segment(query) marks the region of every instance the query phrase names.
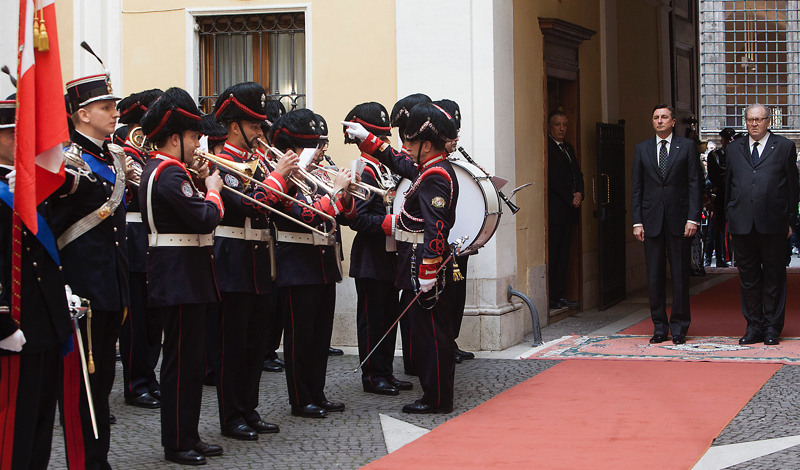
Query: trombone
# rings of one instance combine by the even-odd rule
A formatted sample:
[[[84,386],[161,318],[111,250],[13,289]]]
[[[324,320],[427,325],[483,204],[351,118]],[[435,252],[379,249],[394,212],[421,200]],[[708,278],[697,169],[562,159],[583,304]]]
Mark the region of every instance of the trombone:
[[[223,185],[223,188],[237,195],[274,213],[308,229],[324,237],[329,237],[333,235],[337,227],[335,218],[321,210],[269,186],[265,183],[253,177],[259,161],[255,159],[245,163],[239,163],[230,161],[220,158],[215,155],[199,150],[195,150],[194,154],[198,157],[222,167],[231,173],[245,180],[245,188],[251,183],[260,186],[280,196],[316,213],[333,224],[329,232],[325,232],[294,218],[287,214],[226,185]],[[191,172],[196,174],[195,170],[187,168]]]
[[[289,176],[289,180],[294,184],[306,195],[311,195],[317,192],[320,188],[328,194],[331,195],[334,193],[333,188],[309,173],[304,169],[299,169],[298,171],[301,177],[299,177],[293,173]],[[257,137],[257,141],[269,151],[276,155],[278,157],[283,157],[285,154],[276,148],[271,146],[261,139]],[[265,154],[265,157],[270,160],[271,164],[276,162],[268,158],[268,154]]]
[[[371,198],[372,194],[376,194],[385,200],[390,192],[390,190],[380,188],[361,182],[351,183],[360,189],[359,190],[349,191],[353,196],[362,200],[367,201]],[[321,165],[314,163],[314,168],[324,171],[333,177],[339,173],[331,168],[327,168]]]

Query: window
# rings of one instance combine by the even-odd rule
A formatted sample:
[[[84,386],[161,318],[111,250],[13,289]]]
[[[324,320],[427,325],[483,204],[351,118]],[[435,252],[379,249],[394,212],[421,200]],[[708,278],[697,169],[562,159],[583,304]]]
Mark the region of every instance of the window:
[[[700,4],[701,12],[700,33],[701,39],[701,102],[702,114],[701,129],[704,138],[714,136],[724,127],[745,129],[743,111],[748,105],[757,102],[768,106],[772,111],[771,129],[777,132],[800,135],[800,30],[800,1],[793,0],[721,1],[702,0]]]
[[[271,98],[281,100],[287,110],[305,107],[305,12],[288,12],[284,13],[244,14],[236,15],[198,16],[196,20],[199,30],[200,93],[199,102],[201,110],[206,113],[211,112],[220,93],[233,84],[249,81],[260,82]]]

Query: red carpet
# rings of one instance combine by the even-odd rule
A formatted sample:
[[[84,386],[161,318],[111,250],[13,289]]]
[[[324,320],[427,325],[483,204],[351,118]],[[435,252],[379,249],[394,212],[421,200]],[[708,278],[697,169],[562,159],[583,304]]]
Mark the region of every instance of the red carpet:
[[[561,363],[436,428],[426,435],[367,466],[371,469],[518,469],[525,468],[550,469],[690,469],[702,456],[719,433],[763,385],[781,366],[774,364],[609,361],[569,360]]]
[[[740,280],[738,276],[702,292],[691,298],[691,309],[692,321],[688,332],[689,336],[741,336],[745,333],[746,322],[741,312],[740,295]],[[787,283],[786,319],[782,337],[800,337],[800,274],[787,274]],[[653,334],[653,325],[651,320],[648,318],[624,330],[620,334],[649,336]]]

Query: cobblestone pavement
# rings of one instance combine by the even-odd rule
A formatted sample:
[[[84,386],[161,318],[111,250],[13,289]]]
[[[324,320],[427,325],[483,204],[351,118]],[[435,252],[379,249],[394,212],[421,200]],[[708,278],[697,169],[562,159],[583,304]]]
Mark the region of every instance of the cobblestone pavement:
[[[393,397],[363,393],[359,374],[351,373],[359,363],[356,355],[329,358],[326,393],[329,400],[345,402],[347,409],[343,413],[331,413],[329,418],[318,420],[295,417],[290,415],[285,377],[282,373],[262,373],[261,404],[258,409],[265,421],[280,424],[281,433],[259,436],[258,442],[244,442],[220,436],[216,392],[213,387],[205,387],[199,433],[203,441],[222,445],[226,451],[223,456],[210,458],[204,469],[253,469],[276,468],[303,469],[357,469],[387,453],[379,416],[384,414],[430,430],[559,362],[550,360],[509,360],[475,359],[457,365],[455,381],[456,408],[452,414],[410,415],[401,412],[402,406],[420,397],[421,393],[417,378],[396,374],[398,378],[413,381],[415,389]],[[165,462],[160,441],[159,410],[145,410],[124,404],[121,381],[122,371],[118,362],[116,383],[111,395],[111,409],[118,422],[112,426],[112,439],[109,460],[114,469],[151,469],[182,466]],[[64,445],[60,428],[56,425],[50,469],[65,469]],[[402,359],[395,358],[395,371],[403,371]]]
[[[400,396],[389,397],[366,394],[361,390],[359,374],[351,373],[358,363],[356,355],[329,358],[326,392],[329,399],[346,403],[347,410],[322,420],[303,419],[290,415],[284,374],[266,373],[262,374],[260,412],[264,421],[280,424],[280,434],[261,436],[257,442],[244,442],[222,437],[219,432],[216,393],[214,387],[205,387],[199,434],[206,442],[220,444],[225,448],[225,456],[210,458],[206,468],[237,469],[287,468],[296,469],[356,469],[387,454],[379,414],[384,414],[430,430],[560,362],[551,360],[491,359],[492,354],[482,353],[479,358],[456,366],[455,412],[445,415],[410,415],[400,412],[402,405],[418,399],[421,393],[417,379],[398,373],[398,378],[413,381],[416,390],[401,392]],[[800,366],[783,366],[738,414],[714,442],[715,446],[800,435]],[[122,396],[121,367],[118,363],[117,380],[111,396],[111,407],[118,424],[112,426],[112,441],[109,459],[114,469],[149,469],[179,467],[165,462],[160,444],[159,410],[142,410],[125,404]],[[567,335],[589,335],[594,332],[615,333],[648,316],[646,292],[636,292],[614,308],[601,312],[594,310],[580,313],[542,329],[543,340],[548,341]],[[800,469],[800,445],[728,468],[739,470]],[[56,425],[50,469],[65,469],[63,439],[60,428]],[[693,278],[694,293],[728,278],[709,275],[705,278]],[[530,334],[524,343],[494,357],[515,357],[530,348],[532,339]],[[402,360],[395,358],[395,371],[402,371]]]

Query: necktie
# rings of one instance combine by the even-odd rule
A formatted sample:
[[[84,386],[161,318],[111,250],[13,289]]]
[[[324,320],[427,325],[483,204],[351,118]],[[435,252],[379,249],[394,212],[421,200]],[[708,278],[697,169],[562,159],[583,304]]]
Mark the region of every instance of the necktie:
[[[659,169],[663,180],[666,176],[667,162],[668,158],[668,154],[666,144],[667,146],[667,140],[661,140],[661,147],[659,155]]]
[[[758,162],[760,156],[757,147],[758,149],[759,142],[755,142],[753,146],[753,150],[751,155],[751,159],[754,167]]]
[[[563,142],[558,144],[558,145],[562,152],[565,156],[570,165],[570,169],[573,177],[573,184],[572,193],[576,192],[576,184],[574,170],[572,167],[572,160]]]

